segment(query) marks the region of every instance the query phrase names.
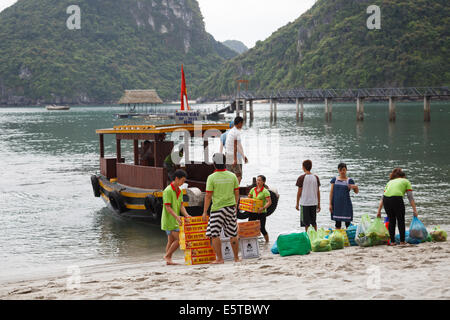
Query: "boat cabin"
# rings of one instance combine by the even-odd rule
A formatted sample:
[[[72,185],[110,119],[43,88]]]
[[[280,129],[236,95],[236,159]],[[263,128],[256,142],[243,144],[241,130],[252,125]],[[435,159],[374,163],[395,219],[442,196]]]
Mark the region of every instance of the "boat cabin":
[[[166,140],[166,136],[175,132],[182,133],[184,137],[184,159],[185,165],[181,169],[185,170],[188,176],[186,183],[191,187],[196,187],[205,192],[207,177],[214,172],[214,167],[208,158],[208,138],[218,137],[229,128],[229,124],[213,124],[191,125],[170,124],[161,126],[149,125],[132,125],[116,126],[110,129],[95,130],[99,136],[100,148],[100,170],[102,177],[128,187],[152,190],[164,190],[169,183],[167,170],[164,166],[164,159],[174,151],[174,142]],[[202,138],[204,151],[203,162],[191,162],[189,149],[191,137]],[[116,145],[116,157],[105,157],[104,135],[115,135]],[[133,141],[133,152],[134,158],[132,163],[125,163],[125,159],[122,155],[121,141],[128,140]],[[150,149],[150,157],[142,157],[143,151]]]

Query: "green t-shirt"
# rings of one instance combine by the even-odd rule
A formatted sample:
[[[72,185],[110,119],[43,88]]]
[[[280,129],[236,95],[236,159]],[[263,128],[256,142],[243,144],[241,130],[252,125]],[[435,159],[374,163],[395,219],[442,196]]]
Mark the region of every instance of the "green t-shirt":
[[[226,170],[217,170],[208,177],[206,187],[206,192],[212,193],[212,204],[211,213],[219,210],[222,208],[236,205],[235,195],[234,191],[239,188],[239,183],[237,178],[235,174]]]
[[[397,179],[390,180],[385,187],[384,196],[388,197],[399,196],[404,196],[407,191],[412,191],[412,187],[410,181],[404,178],[395,178]]]
[[[264,186],[262,191],[257,191],[257,187],[254,187],[250,192],[249,194],[252,195],[252,199],[263,200],[263,206],[265,206],[267,202],[266,198],[269,197],[269,198],[271,197],[270,193]],[[267,209],[266,209],[262,211],[264,212],[262,213],[267,213]]]
[[[175,218],[166,210],[166,205],[170,205],[174,212],[180,217],[180,211],[183,200],[183,192],[179,188],[178,195],[173,184],[169,184],[171,185],[167,186],[163,193],[163,209],[161,219],[161,230],[171,231],[179,229],[179,225]]]

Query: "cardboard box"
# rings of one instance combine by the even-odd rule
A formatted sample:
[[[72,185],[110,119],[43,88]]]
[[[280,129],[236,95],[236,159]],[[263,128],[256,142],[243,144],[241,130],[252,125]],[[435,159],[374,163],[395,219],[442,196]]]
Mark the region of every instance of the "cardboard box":
[[[207,247],[205,248],[189,249],[185,250],[185,261],[186,259],[190,260],[195,257],[208,256],[215,255],[215,253],[212,247]]]
[[[260,229],[260,221],[258,220],[256,221],[252,221],[240,223],[238,225],[238,234],[239,238],[250,238],[257,237],[261,234]]]
[[[186,242],[193,241],[204,240],[208,239],[206,236],[206,232],[202,232],[186,233],[180,232],[179,237],[180,242]]]
[[[205,256],[186,258],[185,256],[185,264],[188,265],[193,265],[208,264],[214,261],[215,261],[216,257],[215,253],[214,255]]]
[[[203,223],[201,224],[196,224],[184,225],[180,226],[180,233],[191,233],[206,232],[208,224],[209,223]]]
[[[180,240],[180,249],[183,250],[193,249],[209,247],[211,246],[211,243],[209,239],[205,240],[200,240],[196,241],[182,242]]]
[[[202,216],[198,216],[196,217],[192,217],[188,218],[184,217],[180,218],[182,219],[182,225],[186,225],[201,224],[208,223],[209,219],[209,217],[208,215],[206,221],[203,221]]]
[[[249,212],[258,213],[258,210],[263,207],[263,200],[258,200],[251,198],[241,198],[239,204],[239,209],[244,211]]]
[[[258,242],[257,237],[253,238],[240,239],[240,243],[239,243],[243,259],[259,258],[260,254]]]

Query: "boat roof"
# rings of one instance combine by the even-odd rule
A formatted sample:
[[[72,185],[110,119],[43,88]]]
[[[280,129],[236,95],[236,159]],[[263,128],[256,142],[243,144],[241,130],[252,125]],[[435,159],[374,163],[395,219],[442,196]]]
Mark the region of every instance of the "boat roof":
[[[95,130],[97,134],[159,134],[171,133],[175,131],[183,130],[193,132],[200,129],[204,132],[208,130],[218,130],[224,132],[230,128],[230,123],[202,123],[201,126],[193,124],[179,124],[155,125],[128,125],[114,126],[113,128],[105,129],[101,129]]]

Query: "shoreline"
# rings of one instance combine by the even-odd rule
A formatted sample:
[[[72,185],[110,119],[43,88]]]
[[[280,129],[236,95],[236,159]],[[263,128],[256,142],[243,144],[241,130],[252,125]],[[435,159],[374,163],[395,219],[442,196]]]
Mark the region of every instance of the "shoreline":
[[[450,299],[450,243],[443,242],[391,247],[383,246],[365,248],[353,247],[322,253],[313,252],[304,256],[281,257],[270,252],[270,246],[260,244],[262,251],[261,258],[244,260],[240,263],[226,261],[224,265],[166,266],[163,261],[147,261],[143,259],[121,263],[110,263],[79,267],[79,288],[76,283],[76,271],[74,279],[63,273],[35,277],[18,281],[3,281],[0,291],[0,300],[43,299],[71,299],[75,300],[122,299],[174,300],[203,300],[205,296],[215,299],[238,300],[336,299],[341,300],[350,299],[439,299],[446,300]],[[184,263],[178,256],[174,260],[179,263]]]

